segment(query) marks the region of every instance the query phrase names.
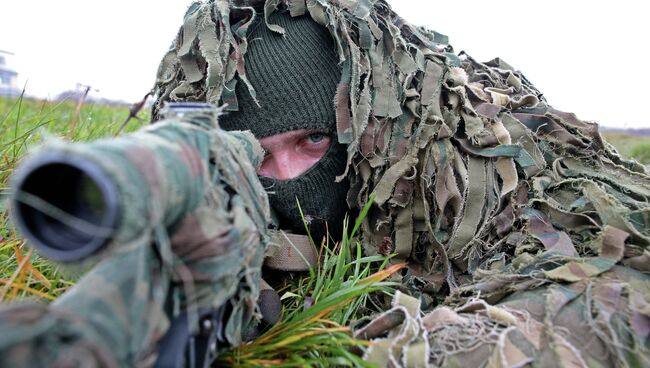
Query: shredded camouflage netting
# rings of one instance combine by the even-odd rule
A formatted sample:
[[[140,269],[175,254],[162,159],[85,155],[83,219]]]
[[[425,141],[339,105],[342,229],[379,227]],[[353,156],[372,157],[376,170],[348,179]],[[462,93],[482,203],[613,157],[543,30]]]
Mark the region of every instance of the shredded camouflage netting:
[[[242,132],[225,132],[214,127],[214,117],[198,115],[189,120],[173,118],[124,137],[87,143],[49,143],[40,150],[46,155],[61,154],[96,163],[115,182],[120,194],[121,219],[116,232],[104,253],[92,258],[99,263],[78,283],[50,306],[18,305],[0,310],[0,356],[0,366],[88,366],[92,363],[104,367],[150,366],[156,359],[157,344],[170,325],[170,321],[186,310],[191,322],[200,309],[212,309],[226,306],[229,312],[224,329],[225,339],[232,344],[241,343],[242,330],[252,321],[259,292],[261,267],[267,242],[266,230],[269,220],[268,200],[251,163],[261,164],[262,149],[251,134]],[[25,193],[14,194],[20,202],[29,200]],[[38,151],[28,160],[39,160]],[[55,218],[63,218],[64,214],[54,214]]]
[[[456,56],[444,35],[407,24],[383,0],[300,0],[234,1],[219,0],[193,3],[174,44],[161,63],[155,88],[159,98],[153,110],[154,119],[164,100],[192,100],[228,103],[231,110],[237,110],[235,83],[246,83],[253,98],[256,94],[245,75],[246,31],[257,11],[266,18],[278,8],[287,8],[293,16],[307,15],[330,30],[337,46],[342,75],[335,98],[339,141],[348,145],[347,174],[353,184],[347,199],[351,206],[362,208],[373,191],[377,198],[363,226],[363,242],[368,253],[397,254],[397,259],[409,261],[409,272],[400,276],[405,291],[422,299],[425,311],[442,302],[461,313],[457,323],[431,334],[435,344],[452,343],[431,349],[431,364],[452,364],[458,352],[472,352],[477,357],[490,357],[489,346],[498,346],[500,357],[516,345],[517,359],[503,358],[496,363],[508,366],[551,359],[578,364],[628,366],[649,365],[650,310],[647,272],[650,268],[650,175],[640,164],[622,159],[600,136],[597,125],[553,108],[524,76],[499,58],[482,64],[463,52]],[[487,307],[461,308],[476,297],[490,304],[504,303],[515,311],[507,322],[492,317]],[[478,324],[487,337],[478,333],[466,344],[465,324]],[[280,34],[286,30],[267,22],[268,28]],[[524,295],[532,302],[527,304],[520,299]],[[465,316],[471,309],[477,316]]]

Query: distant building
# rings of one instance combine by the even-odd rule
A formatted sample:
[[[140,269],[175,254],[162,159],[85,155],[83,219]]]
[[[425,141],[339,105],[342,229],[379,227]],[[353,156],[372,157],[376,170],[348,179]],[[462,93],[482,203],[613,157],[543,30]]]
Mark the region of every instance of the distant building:
[[[21,92],[17,84],[17,76],[18,74],[12,66],[12,61],[14,54],[10,52],[6,51],[0,50],[0,96],[17,96],[21,94]]]

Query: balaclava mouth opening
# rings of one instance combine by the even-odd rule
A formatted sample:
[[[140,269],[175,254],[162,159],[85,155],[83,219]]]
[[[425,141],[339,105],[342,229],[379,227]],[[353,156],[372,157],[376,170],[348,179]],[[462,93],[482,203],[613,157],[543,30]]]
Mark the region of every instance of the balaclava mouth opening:
[[[246,58],[246,75],[256,91],[256,102],[249,93],[244,83],[238,83],[236,89],[239,111],[222,116],[219,121],[224,130],[250,130],[259,139],[284,132],[301,129],[316,129],[332,136],[332,144],[324,156],[313,166],[298,177],[290,180],[279,180],[266,177],[260,178],[268,193],[271,206],[281,229],[300,234],[305,234],[305,227],[297,204],[298,200],[311,234],[318,244],[326,233],[326,222],[330,234],[336,238],[340,237],[343,218],[347,210],[346,198],[349,185],[347,179],[336,184],[335,177],[344,172],[346,163],[346,147],[336,140],[336,120],[334,98],[341,73],[333,41],[328,31],[307,16],[291,17],[287,11],[277,11],[270,16],[269,23],[281,25],[286,31],[284,36],[270,30],[266,25],[262,15],[257,16],[247,35],[249,42]]]

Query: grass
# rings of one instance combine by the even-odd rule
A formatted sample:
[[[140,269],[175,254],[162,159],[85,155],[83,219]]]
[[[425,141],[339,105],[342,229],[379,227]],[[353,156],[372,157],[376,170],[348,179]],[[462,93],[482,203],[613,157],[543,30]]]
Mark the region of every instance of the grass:
[[[320,254],[321,260],[316,267],[309,272],[289,281],[281,298],[285,307],[283,319],[260,336],[251,342],[226,352],[219,356],[218,366],[227,365],[246,367],[275,366],[288,367],[371,366],[352,352],[364,347],[367,342],[354,339],[351,335],[350,323],[364,316],[380,311],[372,299],[391,293],[393,284],[385,281],[389,276],[405,267],[405,264],[395,264],[388,267],[388,258],[381,256],[362,256],[361,245],[354,239],[371,203],[369,203],[356,221],[350,236],[345,236],[339,244],[332,249],[322,246]],[[347,235],[347,220],[345,220],[343,233]]]
[[[30,297],[45,300],[52,300],[65,291],[72,283],[52,264],[31,251],[9,225],[5,200],[12,171],[28,151],[49,136],[69,137],[74,141],[80,141],[115,135],[129,113],[128,108],[102,105],[84,104],[79,111],[76,126],[72,130],[70,122],[74,119],[78,101],[66,101],[56,102],[40,101],[23,98],[0,98],[0,194],[2,198],[0,206],[0,301],[9,301]],[[131,121],[125,130],[131,131],[140,127],[143,123],[136,121]],[[143,114],[144,121],[149,119]]]

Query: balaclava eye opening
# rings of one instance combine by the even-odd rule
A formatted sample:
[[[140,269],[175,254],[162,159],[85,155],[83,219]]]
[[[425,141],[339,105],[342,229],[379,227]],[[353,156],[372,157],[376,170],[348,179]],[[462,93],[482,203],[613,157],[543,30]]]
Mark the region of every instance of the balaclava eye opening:
[[[269,201],[282,229],[305,234],[305,228],[296,202],[297,198],[314,240],[319,243],[325,233],[325,221],[334,237],[340,237],[343,218],[347,210],[346,199],[349,184],[347,180],[336,184],[335,177],[344,171],[346,163],[346,147],[337,142],[334,97],[341,73],[333,41],[327,29],[319,25],[307,16],[292,18],[287,11],[277,11],[270,16],[269,23],[278,24],[287,31],[284,36],[270,30],[264,23],[263,16],[259,15],[247,35],[249,47],[245,56],[247,77],[256,90],[257,105],[243,83],[238,83],[236,89],[239,111],[220,117],[220,126],[227,130],[250,130],[258,139],[289,131],[301,129],[316,129],[332,135],[332,144],[321,160],[296,179],[280,180],[265,177],[259,178],[269,194]]]

